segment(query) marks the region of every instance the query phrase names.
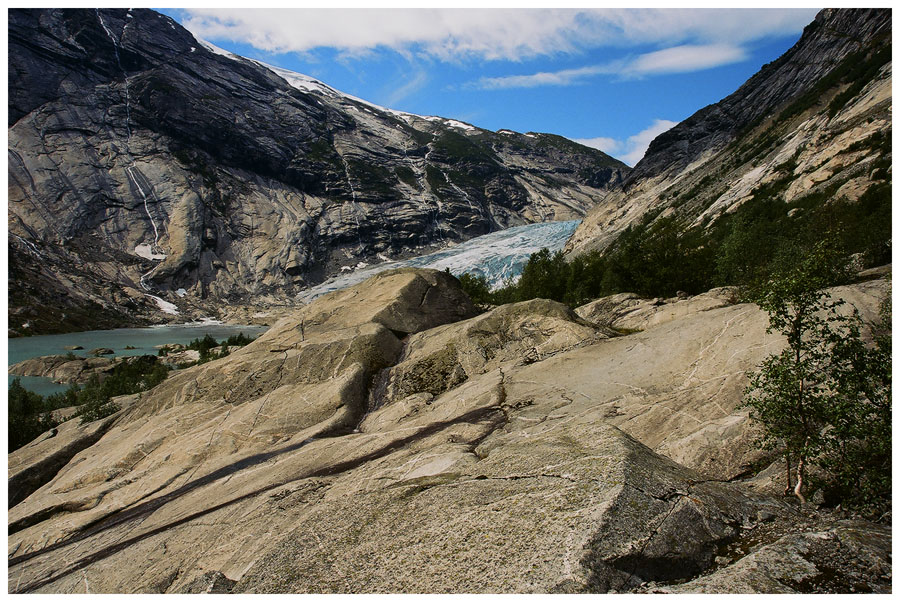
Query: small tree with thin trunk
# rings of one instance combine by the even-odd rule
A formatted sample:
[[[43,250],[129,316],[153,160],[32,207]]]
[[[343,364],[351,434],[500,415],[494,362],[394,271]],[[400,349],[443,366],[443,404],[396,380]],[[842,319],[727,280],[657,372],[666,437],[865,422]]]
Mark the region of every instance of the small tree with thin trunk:
[[[792,488],[792,472],[796,466],[796,483],[792,492],[804,503],[803,487],[806,468],[826,452],[831,442],[827,430],[834,420],[835,396],[840,390],[845,376],[839,350],[849,338],[859,340],[859,316],[855,312],[839,311],[844,302],[829,297],[823,288],[842,279],[840,256],[828,242],[820,242],[809,253],[785,255],[784,267],[776,272],[765,286],[754,294],[757,304],[769,314],[769,332],[776,331],[785,336],[787,344],[784,350],[765,359],[757,371],[750,375],[750,382],[745,392],[744,405],[750,408],[752,418],[763,424],[763,431],[759,442],[765,449],[778,449],[784,453],[787,476],[786,495]]]

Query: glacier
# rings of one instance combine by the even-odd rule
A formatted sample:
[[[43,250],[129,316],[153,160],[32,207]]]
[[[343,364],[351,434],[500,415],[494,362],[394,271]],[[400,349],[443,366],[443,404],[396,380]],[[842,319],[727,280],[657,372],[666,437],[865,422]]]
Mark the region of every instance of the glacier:
[[[415,267],[448,270],[456,276],[468,273],[485,277],[492,290],[517,280],[529,258],[532,254],[546,248],[553,252],[561,249],[582,220],[545,222],[514,227],[474,238],[467,241],[429,254],[400,261],[391,261],[358,269],[350,273],[337,276],[299,293],[296,298],[300,301],[307,303],[322,295],[354,285],[382,271],[404,267]]]

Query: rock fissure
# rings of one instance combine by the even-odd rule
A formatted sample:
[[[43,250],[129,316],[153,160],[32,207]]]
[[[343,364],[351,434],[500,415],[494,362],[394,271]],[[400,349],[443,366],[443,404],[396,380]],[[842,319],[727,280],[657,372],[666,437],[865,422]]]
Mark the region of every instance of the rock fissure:
[[[627,588],[641,565],[645,551],[652,541],[659,533],[663,526],[678,506],[678,504],[682,501],[683,497],[679,497],[672,504],[666,513],[646,538],[636,553],[629,555],[632,559],[631,567],[627,576],[622,581],[620,585],[617,589]],[[621,558],[620,562],[625,558]]]

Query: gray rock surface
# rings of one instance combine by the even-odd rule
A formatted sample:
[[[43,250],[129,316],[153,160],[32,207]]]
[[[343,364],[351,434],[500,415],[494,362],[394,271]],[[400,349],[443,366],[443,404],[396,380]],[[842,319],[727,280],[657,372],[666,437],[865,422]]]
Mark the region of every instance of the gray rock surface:
[[[640,590],[651,593],[715,593],[742,594],[765,593],[877,593],[888,594],[892,592],[891,531],[889,527],[858,520],[830,520],[827,516],[810,518],[793,517],[792,524],[776,529],[757,527],[762,533],[751,532],[744,540],[732,545],[727,553],[736,557],[722,557],[723,562],[734,561],[712,573],[682,584],[665,587],[643,586]],[[740,545],[749,547],[749,553],[735,553]]]
[[[47,377],[58,383],[73,384],[84,384],[94,375],[102,377],[122,360],[117,358],[89,357],[73,357],[62,355],[52,355],[32,358],[9,366],[8,373],[14,375]]]
[[[608,336],[607,332],[580,322],[575,314],[567,307],[557,302],[537,299],[520,303],[505,305],[472,319],[433,329],[414,335],[406,344],[400,361],[383,375],[376,404],[390,403],[410,394],[425,393],[436,395],[455,387],[471,377],[499,368],[533,363],[569,349],[594,343]]]
[[[181,372],[126,406],[96,443],[76,454],[46,483],[9,509],[10,592],[192,592],[218,588],[238,592],[544,592],[606,592],[689,583],[715,573],[728,545],[737,550],[724,566],[734,571],[739,559],[757,551],[745,535],[770,530],[769,545],[781,538],[774,526],[791,524],[796,514],[789,503],[742,482],[725,483],[755,457],[745,413],[737,408],[748,370],[781,342],[765,333],[764,314],[751,305],[735,305],[683,313],[632,335],[611,337],[556,303],[539,301],[503,307],[476,317],[453,279],[436,271],[398,270],[316,300],[231,356]],[[453,346],[466,378],[443,391],[404,378]],[[872,313],[888,286],[882,280],[834,290]],[[852,540],[870,567],[883,566],[883,536]],[[379,399],[379,373],[400,388]],[[11,467],[40,461],[31,445],[28,458],[11,454]],[[792,545],[772,548],[775,559],[795,554]],[[726,586],[697,581],[697,588],[722,592]],[[531,362],[521,351],[529,347],[545,350]],[[449,311],[456,323],[441,324]],[[868,581],[874,568],[859,573]]]
[[[692,297],[677,297],[669,299],[642,299],[632,293],[621,293],[596,300],[575,309],[576,314],[588,321],[622,331],[639,331],[692,314],[728,306],[736,303],[738,299],[737,289],[731,287],[720,287]]]

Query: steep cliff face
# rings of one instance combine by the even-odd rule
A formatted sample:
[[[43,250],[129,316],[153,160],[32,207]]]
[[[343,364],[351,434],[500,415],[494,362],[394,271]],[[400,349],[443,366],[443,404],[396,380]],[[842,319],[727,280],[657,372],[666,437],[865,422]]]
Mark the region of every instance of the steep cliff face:
[[[571,254],[609,247],[624,229],[643,220],[674,216],[685,226],[713,224],[720,215],[746,202],[774,194],[789,204],[815,193],[830,198],[858,199],[868,188],[890,179],[891,83],[891,11],[884,9],[830,9],[820,12],[795,45],[779,59],[767,65],[730,96],[703,109],[656,138],[620,188],[593,208],[566,247]]]
[[[628,173],[628,167],[604,154],[552,135],[486,131],[454,120],[419,116],[384,109],[341,93],[316,80],[236,56],[199,41],[172,20],[151,10],[11,10],[9,16],[9,211],[12,327],[34,332],[132,322],[175,304],[182,314],[208,311],[212,304],[233,301],[290,299],[299,290],[345,267],[380,255],[393,257],[523,223],[580,217]]]

